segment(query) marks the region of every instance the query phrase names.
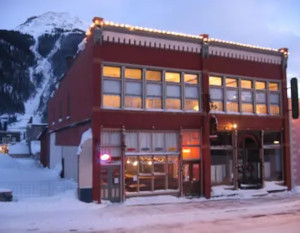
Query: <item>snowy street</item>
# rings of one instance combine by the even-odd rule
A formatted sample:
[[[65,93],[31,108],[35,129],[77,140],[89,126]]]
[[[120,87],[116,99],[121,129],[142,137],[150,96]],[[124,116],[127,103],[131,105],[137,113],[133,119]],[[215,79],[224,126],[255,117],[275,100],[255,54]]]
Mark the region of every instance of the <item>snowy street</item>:
[[[32,185],[30,189],[21,188],[14,198],[14,202],[0,202],[0,233],[47,232],[96,232],[217,232],[270,232],[275,233],[279,232],[292,233],[300,232],[300,195],[295,192],[281,192],[258,197],[251,197],[246,195],[243,199],[239,196],[230,198],[224,197],[207,200],[203,198],[179,198],[170,196],[143,197],[127,199],[125,203],[112,204],[107,202],[100,205],[92,203],[88,204],[78,201],[75,186],[64,186],[65,180],[60,179],[57,171],[41,167],[36,161],[29,159],[13,159],[8,156],[0,155],[0,187],[4,189],[10,187],[1,187],[5,184],[13,183],[16,188],[16,183],[25,184],[30,181]],[[65,189],[58,189],[53,192],[38,192],[39,188],[44,189],[41,184],[52,184],[48,187],[65,187]]]
[[[54,198],[36,200],[17,203],[0,203],[0,217],[1,221],[0,232],[88,232],[199,232],[281,232],[298,233],[300,228],[300,194],[282,193],[276,195],[244,200],[229,200],[207,201],[195,199],[190,203],[180,203],[153,205],[146,205],[134,206],[123,204],[109,204],[103,205],[87,204],[81,203],[71,198],[70,194]]]

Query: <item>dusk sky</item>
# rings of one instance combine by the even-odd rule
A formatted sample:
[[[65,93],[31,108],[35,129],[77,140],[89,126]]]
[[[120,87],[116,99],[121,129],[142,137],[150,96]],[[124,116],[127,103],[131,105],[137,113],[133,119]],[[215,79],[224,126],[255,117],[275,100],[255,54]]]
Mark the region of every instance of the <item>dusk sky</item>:
[[[274,48],[288,47],[290,53],[288,67],[288,77],[296,77],[300,78],[300,0],[212,0],[208,1],[196,0],[106,0],[87,0],[83,1],[65,0],[0,0],[0,29],[13,29],[17,26],[25,21],[28,17],[40,15],[48,11],[61,12],[68,12],[72,15],[77,16],[84,21],[90,22],[94,16],[98,16],[102,17],[106,20],[133,25],[186,33],[198,35],[204,33],[209,35],[214,38]]]

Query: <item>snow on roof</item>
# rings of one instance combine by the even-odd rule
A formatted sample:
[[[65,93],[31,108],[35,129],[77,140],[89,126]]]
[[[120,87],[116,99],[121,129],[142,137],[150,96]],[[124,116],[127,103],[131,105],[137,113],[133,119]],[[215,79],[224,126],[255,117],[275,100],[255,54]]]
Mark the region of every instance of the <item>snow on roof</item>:
[[[82,134],[81,141],[78,147],[77,154],[78,155],[80,154],[82,150],[82,146],[88,139],[92,139],[92,131],[90,127],[89,129]]]

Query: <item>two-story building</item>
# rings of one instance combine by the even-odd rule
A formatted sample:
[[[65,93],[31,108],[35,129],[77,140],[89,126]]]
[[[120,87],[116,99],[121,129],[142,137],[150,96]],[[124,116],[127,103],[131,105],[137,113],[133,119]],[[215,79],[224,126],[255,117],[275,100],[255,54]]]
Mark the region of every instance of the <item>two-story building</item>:
[[[177,196],[192,195],[210,197],[212,185],[228,184],[235,188],[262,188],[265,181],[283,181],[289,190],[291,186],[290,170],[289,125],[286,79],[288,49],[272,49],[209,38],[207,34],[191,35],[114,23],[95,17],[78,54],[49,103],[48,110],[49,131],[44,138],[49,139],[48,150],[43,150],[44,161],[49,161],[49,166],[53,167],[60,163],[63,168],[64,177],[72,177],[79,182],[79,199],[87,201],[106,199],[114,201],[120,201],[133,196],[171,194]],[[91,132],[90,139],[77,150],[84,132]]]

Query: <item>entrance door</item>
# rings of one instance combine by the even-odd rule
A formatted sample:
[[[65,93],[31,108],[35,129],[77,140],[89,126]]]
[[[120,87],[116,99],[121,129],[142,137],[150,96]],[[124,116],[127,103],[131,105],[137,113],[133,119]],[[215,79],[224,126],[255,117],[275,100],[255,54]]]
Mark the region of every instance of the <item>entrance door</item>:
[[[120,189],[120,181],[121,183],[120,174],[120,166],[116,165],[112,166],[102,166],[101,169],[101,199],[106,200],[108,200],[112,202],[120,202],[120,196],[121,198]]]
[[[261,166],[260,151],[257,144],[255,142],[252,138],[245,138],[243,142],[240,146],[238,155],[238,159],[239,167],[238,165],[239,179],[239,187],[242,188],[261,188],[262,184]]]
[[[200,165],[199,161],[195,162],[184,162],[183,165],[183,191],[184,195],[189,196],[199,196],[201,193],[200,173]]]

